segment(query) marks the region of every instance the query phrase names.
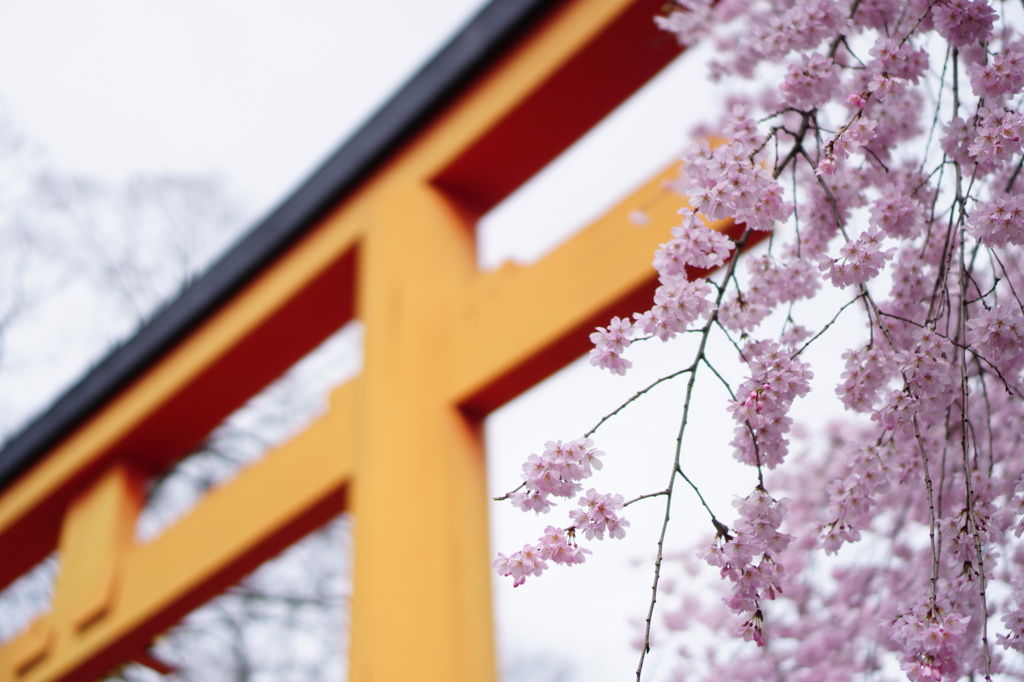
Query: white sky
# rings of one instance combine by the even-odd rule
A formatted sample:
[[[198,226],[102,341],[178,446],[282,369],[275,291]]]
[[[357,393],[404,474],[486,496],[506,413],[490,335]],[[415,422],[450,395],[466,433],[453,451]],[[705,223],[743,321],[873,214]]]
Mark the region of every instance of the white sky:
[[[273,203],[317,164],[484,4],[478,0],[446,0],[432,3],[401,0],[383,2],[295,0],[187,0],[139,2],[128,0],[5,0],[0,3],[0,93],[29,135],[42,142],[56,163],[70,169],[117,178],[134,171],[221,171],[259,203]]]
[[[475,0],[388,0],[384,2],[291,0],[91,0],[0,0],[0,95],[19,124],[59,168],[119,180],[135,172],[218,172],[261,213],[280,200],[484,3]],[[482,261],[492,267],[506,257],[532,260],[676,155],[683,146],[689,126],[712,109],[699,106],[706,94],[692,89],[703,73],[690,61],[674,67],[657,85],[565,158],[517,202],[509,202],[481,225]],[[581,680],[627,679],[637,665],[624,621],[643,612],[649,592],[649,567],[636,574],[629,561],[653,555],[653,529],[642,530],[645,511],[630,512],[634,530],[621,547],[596,546],[592,565],[560,570],[513,591],[505,580],[495,586],[502,645],[519,652],[550,652],[571,662]],[[496,495],[518,484],[519,462],[549,439],[573,439],[653,375],[614,380],[578,362],[540,390],[502,410],[489,424],[492,486]],[[675,436],[672,412],[643,409],[631,411],[640,424],[614,426],[598,443],[609,452],[607,474],[595,486],[632,495],[664,487],[663,459]],[[692,443],[694,472],[727,518],[732,491],[723,484],[749,474],[730,467],[724,445],[708,451]],[[522,520],[506,508],[494,508],[495,548],[508,553],[540,535],[548,518]],[[703,401],[697,420],[722,435],[731,430],[720,400]],[[680,507],[681,530],[706,527],[691,499]],[[557,603],[565,619],[537,615]],[[649,351],[664,358],[679,350],[656,346]],[[534,234],[524,238],[523,225],[534,225]]]

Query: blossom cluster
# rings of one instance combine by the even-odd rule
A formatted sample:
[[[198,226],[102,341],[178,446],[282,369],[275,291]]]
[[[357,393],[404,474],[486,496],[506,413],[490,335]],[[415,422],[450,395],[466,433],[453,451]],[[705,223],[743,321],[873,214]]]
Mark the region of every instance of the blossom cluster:
[[[827,554],[835,554],[846,543],[856,542],[862,539],[861,533],[870,527],[879,496],[890,490],[893,473],[885,459],[883,448],[876,443],[868,443],[852,452],[850,468],[843,477],[834,479],[826,488],[828,503],[826,516],[830,521],[819,526],[819,544]]]
[[[892,256],[893,250],[882,249],[884,235],[879,228],[869,228],[859,237],[844,244],[840,250],[841,258],[835,259],[824,257],[818,267],[825,272],[825,278],[840,289],[848,286],[865,284],[880,273],[886,261]]]
[[[527,544],[521,549],[508,556],[500,553],[492,565],[500,575],[513,578],[515,588],[522,585],[529,575],[540,576],[548,567],[547,561],[565,565],[584,564],[585,555],[593,553],[588,549],[579,547],[576,542],[576,534],[581,531],[587,539],[603,540],[606,532],[611,540],[625,538],[625,529],[630,525],[628,520],[618,515],[623,508],[623,496],[616,494],[601,494],[591,487],[578,501],[579,508],[569,512],[572,525],[564,529],[548,526],[536,545]]]
[[[730,218],[754,231],[771,231],[777,222],[786,220],[793,212],[793,205],[784,199],[783,190],[770,171],[760,161],[758,147],[761,140],[757,130],[757,125],[744,106],[736,106],[725,119],[723,132],[729,142],[713,148],[706,142],[694,146],[684,157],[691,208],[711,220]]]
[[[591,439],[578,439],[565,443],[558,441],[548,441],[541,455],[531,454],[522,466],[525,492],[512,492],[509,497],[513,505],[522,510],[545,514],[552,507],[550,496],[569,498],[581,490],[582,486],[579,481],[590,477],[595,469],[601,469],[603,465],[600,459],[605,453],[594,448]]]
[[[625,528],[629,526],[629,522],[625,519],[618,516],[616,512],[623,509],[623,496],[616,494],[599,494],[592,488],[577,501],[581,508],[570,511],[574,529],[583,531],[587,539],[604,539],[604,534],[607,530],[609,538],[620,539],[625,537]]]
[[[814,268],[808,260],[801,258],[779,261],[771,256],[750,256],[745,260],[750,276],[745,288],[729,296],[719,309],[718,320],[726,329],[743,333],[751,332],[780,305],[794,302],[811,297],[820,285]]]
[[[569,566],[584,563],[586,555],[593,552],[577,545],[573,528],[565,529],[547,526],[537,545],[527,544],[520,550],[513,553],[509,556],[500,553],[492,565],[500,575],[513,578],[514,587],[522,586],[528,576],[540,576],[548,567],[547,561]]]
[[[989,201],[978,202],[967,227],[968,231],[979,241],[988,245],[1001,246],[1008,244],[1024,246],[1024,197],[1016,196],[998,196]]]
[[[589,355],[591,364],[608,370],[614,374],[624,375],[633,364],[621,355],[630,345],[634,334],[641,333],[667,341],[684,332],[697,320],[709,317],[717,307],[711,299],[713,290],[705,278],[689,279],[690,273],[722,266],[734,246],[727,236],[707,226],[689,208],[679,211],[683,216],[682,223],[672,229],[672,239],[659,247],[654,258],[654,266],[659,274],[660,285],[655,292],[652,308],[642,313],[633,313],[634,321],[614,316],[607,327],[599,327],[589,337],[594,346]]]
[[[915,682],[939,682],[958,677],[963,666],[959,651],[971,616],[943,610],[928,603],[900,614],[891,626],[892,636],[901,646],[900,662],[909,679]]]
[[[739,509],[739,517],[734,526],[734,533],[718,532],[715,541],[702,555],[706,562],[720,569],[721,576],[733,584],[732,594],[724,600],[732,612],[747,616],[737,631],[745,641],[754,641],[761,647],[765,642],[762,626],[761,601],[775,599],[782,591],[783,566],[772,558],[781,555],[793,538],[778,530],[785,515],[786,500],[775,500],[762,488],[757,488],[748,496],[733,503]]]
[[[1018,366],[1024,353],[1024,317],[1019,306],[1008,304],[1001,304],[982,311],[968,322],[967,339],[987,361],[1010,369],[1014,365]]]
[[[977,113],[978,125],[974,134],[974,139],[967,149],[969,155],[981,165],[987,167],[995,167],[999,164],[1007,161],[1019,153],[1024,145],[1024,114],[1001,107],[990,108],[982,106]]]
[[[811,53],[802,56],[798,63],[790,65],[787,75],[780,88],[786,104],[796,109],[811,109],[824,104],[830,100],[834,91],[839,84],[838,67],[832,59],[819,53]]]
[[[1008,632],[999,634],[999,641],[1006,649],[1013,649],[1024,654],[1024,575],[1017,575],[1011,580],[1012,592],[1012,599],[1011,604],[1003,616],[1002,620]]]
[[[752,375],[738,386],[736,399],[727,407],[737,424],[732,442],[735,457],[744,464],[772,469],[781,464],[787,453],[789,444],[786,435],[793,421],[787,414],[793,401],[810,390],[809,382],[813,375],[808,365],[790,354],[785,348],[774,342],[764,341],[747,346],[745,352]]]
[[[837,387],[836,392],[845,408],[857,412],[871,412],[876,404],[881,390],[888,384],[893,374],[892,357],[877,345],[870,345],[863,348],[846,350],[841,356],[844,361],[845,369],[842,374],[843,381]]]
[[[679,277],[689,279],[688,268],[700,270],[711,270],[724,264],[734,246],[732,241],[724,234],[705,225],[691,209],[685,207],[678,212],[683,216],[681,224],[671,229],[672,239],[659,247],[654,256],[653,266],[663,280]]]
[[[974,62],[968,64],[967,69],[972,89],[979,96],[992,99],[1015,95],[1024,89],[1024,53],[1009,50],[1003,53],[994,55],[988,63]]]
[[[548,567],[547,561],[567,565],[582,563],[591,551],[576,545],[576,534],[581,533],[589,540],[603,540],[606,533],[610,539],[622,539],[630,522],[618,514],[624,507],[623,496],[616,494],[601,494],[592,487],[577,499],[578,508],[568,512],[571,523],[566,529],[548,526],[536,545],[527,544],[509,556],[500,553],[492,565],[500,575],[512,577],[515,587],[523,584],[528,576],[540,576]],[[590,477],[594,470],[601,469],[603,452],[595,448],[592,440],[584,438],[566,442],[548,441],[541,455],[531,454],[523,466],[524,491],[516,490],[506,495],[513,505],[525,512],[546,513],[554,506],[551,497],[571,498],[583,488],[579,481]]]

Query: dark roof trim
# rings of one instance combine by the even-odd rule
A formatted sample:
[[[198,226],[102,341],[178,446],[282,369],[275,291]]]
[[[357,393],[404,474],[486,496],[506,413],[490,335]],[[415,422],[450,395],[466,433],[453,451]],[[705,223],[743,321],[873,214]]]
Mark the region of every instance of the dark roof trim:
[[[172,302],[158,312],[134,337],[108,354],[96,367],[53,403],[48,410],[5,443],[0,453],[0,489],[4,488],[217,309],[379,165],[510,42],[548,10],[560,3],[553,0],[493,0],[388,102],[285,201]]]

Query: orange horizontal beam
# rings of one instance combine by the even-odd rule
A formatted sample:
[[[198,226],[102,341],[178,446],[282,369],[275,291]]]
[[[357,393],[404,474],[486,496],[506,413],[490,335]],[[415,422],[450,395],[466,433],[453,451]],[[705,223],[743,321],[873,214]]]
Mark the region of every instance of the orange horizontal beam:
[[[454,329],[458,360],[453,386],[454,401],[470,414],[484,416],[554,373],[590,349],[589,336],[596,326],[605,326],[613,315],[624,316],[650,308],[658,277],[651,264],[655,248],[669,238],[666,227],[678,222],[677,209],[687,201],[664,187],[679,171],[674,163],[538,262],[524,268],[509,264],[476,280],[462,306]],[[652,226],[636,226],[628,216],[642,206]],[[736,236],[732,221],[725,220],[711,226]]]
[[[47,555],[54,548],[67,501],[110,464],[121,459],[158,472],[187,454],[225,417],[351,318],[355,271],[354,245],[358,235],[353,222],[327,221],[303,240],[287,256],[241,292],[208,321],[0,495],[0,589]]]
[[[0,649],[0,680],[23,682],[82,682],[98,678],[125,660],[125,652],[145,650],[154,638],[196,607],[221,592],[287,546],[343,511],[359,445],[355,435],[360,418],[361,379],[354,380],[333,392],[330,411],[305,431],[241,472],[237,478],[207,494],[190,513],[152,542],[132,547],[117,570],[116,608],[96,616],[81,632],[68,632],[62,625],[66,620],[60,604],[69,602],[58,585],[54,611]],[[32,663],[21,675],[26,659]]]
[[[653,224],[662,225],[675,220],[680,198],[664,189],[665,182],[676,176],[678,164],[673,164],[588,226],[540,260],[527,267],[508,264],[477,279],[466,296],[456,322],[454,342],[459,360],[452,385],[454,401],[471,414],[484,416],[586,352],[589,334],[595,326],[606,324],[613,314],[627,316],[633,311],[646,309],[657,280],[650,261],[658,244],[666,239],[665,229],[634,225],[628,215],[642,206],[647,207]]]

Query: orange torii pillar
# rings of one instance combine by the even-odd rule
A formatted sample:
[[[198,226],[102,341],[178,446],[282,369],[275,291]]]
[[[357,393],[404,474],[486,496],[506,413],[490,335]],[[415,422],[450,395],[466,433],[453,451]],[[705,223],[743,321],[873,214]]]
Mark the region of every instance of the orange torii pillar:
[[[145,660],[152,640],[200,604],[222,591],[292,542],[346,509],[355,515],[354,586],[351,622],[350,679],[359,682],[402,680],[484,681],[495,677],[487,514],[481,423],[485,415],[585,352],[589,328],[645,306],[655,285],[650,255],[672,225],[680,200],[661,189],[674,172],[669,168],[530,268],[508,265],[495,272],[478,272],[473,231],[477,219],[567,147],[678,54],[678,47],[652,25],[661,0],[571,0],[555,5],[438,114],[239,291],[0,493],[0,587],[57,548],[61,569],[52,608],[19,636],[0,646],[0,682],[91,681],[127,660]],[[362,376],[334,390],[327,415],[201,500],[191,512],[157,538],[142,545],[133,535],[146,479],[183,458],[230,412],[351,318],[366,327]],[[644,205],[658,229],[634,226],[627,214]]]

